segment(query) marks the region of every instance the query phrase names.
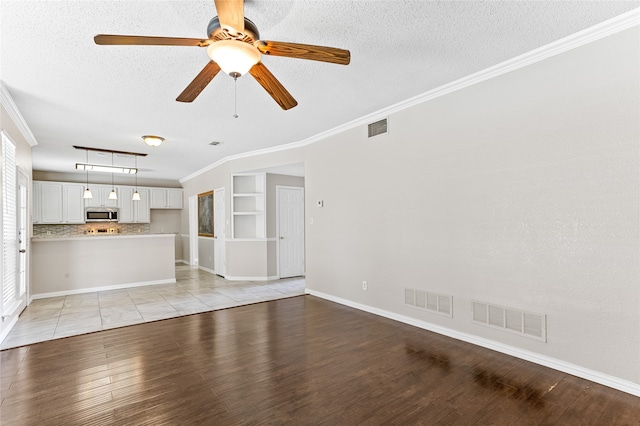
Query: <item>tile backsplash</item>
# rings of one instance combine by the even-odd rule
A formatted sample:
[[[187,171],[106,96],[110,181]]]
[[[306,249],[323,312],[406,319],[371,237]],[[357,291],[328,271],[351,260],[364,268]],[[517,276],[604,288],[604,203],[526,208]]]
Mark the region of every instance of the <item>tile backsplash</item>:
[[[51,225],[33,224],[33,237],[38,238],[55,238],[76,237],[88,235],[111,235],[115,234],[126,235],[150,234],[150,224],[146,223],[96,223],[70,225]]]

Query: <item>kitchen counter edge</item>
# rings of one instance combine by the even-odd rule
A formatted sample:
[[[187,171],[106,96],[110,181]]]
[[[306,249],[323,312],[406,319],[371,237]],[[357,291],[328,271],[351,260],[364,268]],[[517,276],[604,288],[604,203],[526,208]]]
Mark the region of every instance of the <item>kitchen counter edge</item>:
[[[164,233],[162,234],[146,234],[138,235],[134,234],[116,235],[88,235],[84,236],[64,237],[32,237],[31,240],[32,242],[67,241],[75,241],[98,240],[116,239],[139,238],[147,238],[170,237],[174,237],[178,234],[172,233]]]

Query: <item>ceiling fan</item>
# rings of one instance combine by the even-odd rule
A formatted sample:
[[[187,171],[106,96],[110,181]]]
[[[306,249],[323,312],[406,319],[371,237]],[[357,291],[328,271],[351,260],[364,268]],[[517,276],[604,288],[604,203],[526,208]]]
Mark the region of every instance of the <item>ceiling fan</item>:
[[[244,16],[244,0],[214,0],[218,15],[209,22],[207,30],[208,39],[100,34],[93,37],[97,45],[150,45],[207,47],[207,53],[211,59],[203,69],[175,100],[182,102],[192,102],[218,73],[221,69],[235,79],[249,72],[279,105],[285,110],[295,107],[298,103],[260,60],[261,55],[281,56],[346,65],[350,63],[350,51],[341,49],[328,47],[276,41],[260,40],[258,30],[255,24]]]

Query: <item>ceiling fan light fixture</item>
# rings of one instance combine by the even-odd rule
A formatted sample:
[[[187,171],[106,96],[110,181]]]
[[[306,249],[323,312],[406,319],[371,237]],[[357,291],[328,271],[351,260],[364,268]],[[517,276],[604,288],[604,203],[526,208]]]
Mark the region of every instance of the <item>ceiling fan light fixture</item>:
[[[257,48],[252,45],[242,41],[232,40],[222,40],[210,44],[207,49],[208,56],[228,75],[233,75],[237,74],[242,75],[246,74],[254,65],[260,61],[261,53]]]
[[[160,146],[165,139],[159,136],[151,135],[143,135],[142,138],[146,144],[152,147],[155,147]]]

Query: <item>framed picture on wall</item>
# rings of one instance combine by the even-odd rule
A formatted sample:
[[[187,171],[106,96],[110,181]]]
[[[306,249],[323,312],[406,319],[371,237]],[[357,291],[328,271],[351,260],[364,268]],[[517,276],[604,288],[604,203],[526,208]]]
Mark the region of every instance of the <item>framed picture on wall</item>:
[[[214,228],[213,221],[214,217],[213,210],[213,191],[198,194],[198,236],[214,237]]]

